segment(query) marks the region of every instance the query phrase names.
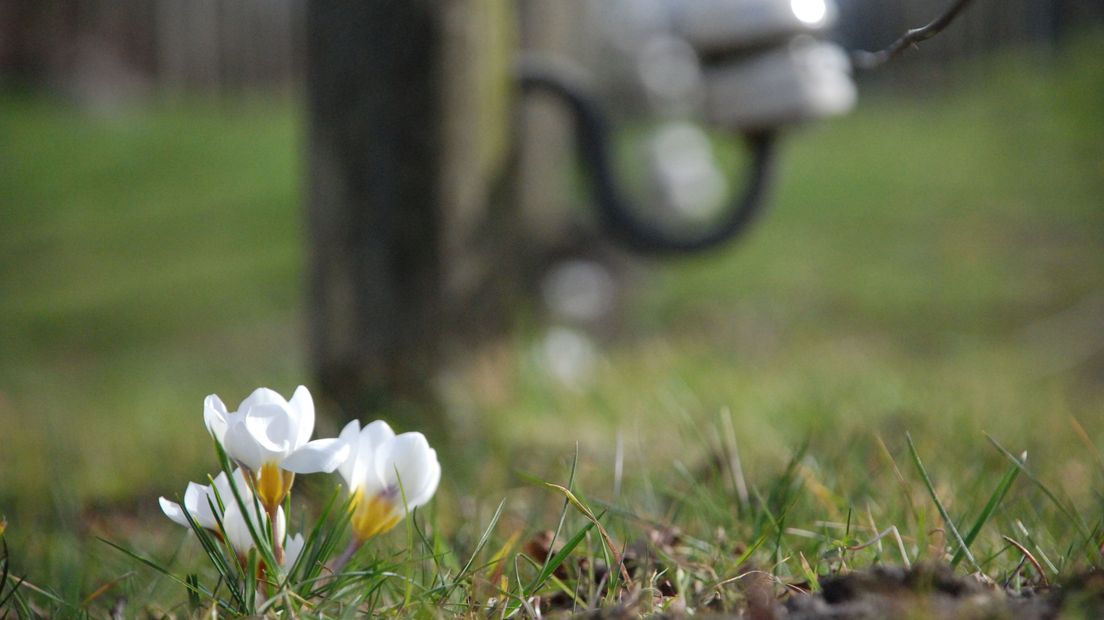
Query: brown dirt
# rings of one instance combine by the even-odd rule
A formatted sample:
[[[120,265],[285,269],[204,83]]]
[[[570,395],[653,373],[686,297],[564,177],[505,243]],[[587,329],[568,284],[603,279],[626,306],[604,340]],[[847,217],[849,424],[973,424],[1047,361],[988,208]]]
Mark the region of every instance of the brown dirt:
[[[791,594],[782,601],[767,593],[772,590],[768,579],[757,585],[753,582],[744,585],[748,608],[737,614],[708,614],[694,617],[721,620],[930,620],[1049,620],[1061,618],[1104,618],[1104,572],[1095,570],[1078,575],[1059,586],[1013,590],[999,586],[984,577],[956,575],[949,566],[924,565],[908,569],[897,567],[882,567],[822,578],[819,593]],[[616,608],[585,615],[589,618],[616,619],[637,617],[638,613],[633,609]]]
[[[895,618],[978,620],[984,619],[1031,620],[1055,618],[1063,605],[1065,590],[1053,588],[1041,592],[1030,588],[1013,591],[998,586],[984,578],[955,575],[949,567],[924,565],[907,570],[899,567],[880,567],[822,579],[820,593],[790,597],[773,617],[800,620],[828,619],[849,620]]]

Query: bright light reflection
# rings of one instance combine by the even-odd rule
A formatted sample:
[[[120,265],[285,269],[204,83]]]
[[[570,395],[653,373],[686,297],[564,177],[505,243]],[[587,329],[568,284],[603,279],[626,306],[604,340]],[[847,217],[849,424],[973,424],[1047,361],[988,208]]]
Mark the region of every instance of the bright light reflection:
[[[825,18],[827,11],[825,0],[791,0],[791,8],[797,19],[807,24],[814,25],[818,24]]]

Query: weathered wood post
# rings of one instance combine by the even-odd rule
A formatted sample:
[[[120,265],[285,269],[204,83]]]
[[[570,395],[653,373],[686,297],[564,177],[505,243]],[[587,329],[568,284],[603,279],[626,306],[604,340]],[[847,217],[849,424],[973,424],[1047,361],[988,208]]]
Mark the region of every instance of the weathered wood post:
[[[431,403],[431,383],[440,360],[444,338],[468,290],[478,288],[496,264],[470,242],[491,211],[490,188],[501,159],[507,123],[505,82],[510,53],[503,23],[508,21],[504,0],[311,0],[307,5],[308,140],[309,160],[308,216],[310,257],[309,331],[311,356],[321,397],[336,404],[346,417],[357,417],[395,400]],[[494,213],[499,224],[511,217],[507,210]]]

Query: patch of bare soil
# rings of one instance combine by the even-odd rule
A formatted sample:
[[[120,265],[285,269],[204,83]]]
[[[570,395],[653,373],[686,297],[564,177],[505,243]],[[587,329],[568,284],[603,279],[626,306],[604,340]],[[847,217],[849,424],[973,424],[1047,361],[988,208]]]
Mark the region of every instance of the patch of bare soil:
[[[996,584],[986,577],[956,575],[949,566],[922,565],[908,570],[900,567],[880,567],[821,579],[819,593],[793,596],[763,614],[748,614],[758,620],[782,619],[791,620],[868,620],[898,618],[906,619],[973,620],[1047,620],[1059,618],[1104,618],[1104,572],[1094,571],[1081,574],[1060,586],[1036,588],[1027,587],[1016,590]]]
[[[737,614],[720,614],[695,616],[720,620],[1044,620],[1071,618],[1088,619],[1104,618],[1104,571],[1090,571],[1067,581],[1060,586],[1013,590],[994,583],[985,577],[956,575],[950,567],[926,565],[908,569],[897,567],[882,567],[822,578],[819,592],[790,595],[779,601],[771,591],[769,580],[745,583],[747,609]],[[614,608],[586,615],[590,618],[615,619],[638,617],[632,608]]]
[[[922,566],[906,570],[899,567],[880,567],[822,579],[820,593],[793,596],[763,618],[782,618],[798,620],[858,620],[896,618],[975,620],[987,619],[1018,620],[1037,620],[1055,618],[1066,604],[1071,590],[1063,588],[1049,588],[1044,591],[1026,588],[1016,591],[998,586],[986,578],[955,575],[948,566]],[[1096,590],[1079,602],[1081,608],[1098,610],[1085,617],[1101,617],[1104,610],[1104,581],[1097,575],[1079,584],[1075,591],[1088,594],[1087,587],[1093,586]]]

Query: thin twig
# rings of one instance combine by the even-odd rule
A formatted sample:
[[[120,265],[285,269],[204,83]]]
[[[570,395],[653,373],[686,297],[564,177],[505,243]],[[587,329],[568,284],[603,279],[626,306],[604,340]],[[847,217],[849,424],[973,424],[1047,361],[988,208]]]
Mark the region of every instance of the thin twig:
[[[944,30],[973,0],[954,0],[943,13],[925,26],[908,30],[904,35],[888,47],[876,52],[871,52],[859,50],[853,51],[851,55],[852,62],[855,68],[865,70],[877,68],[900,54],[906,49],[935,36]]]
[[[1002,537],[1006,542],[1014,547],[1032,564],[1042,581],[1044,586],[1048,586],[1049,582],[1040,564],[1025,546],[1008,536],[1002,534]]]
[[[844,549],[851,551],[859,551],[879,543],[885,537],[891,534],[896,530],[896,526],[891,526],[878,534],[872,539],[864,543],[850,546],[845,546]]]

